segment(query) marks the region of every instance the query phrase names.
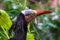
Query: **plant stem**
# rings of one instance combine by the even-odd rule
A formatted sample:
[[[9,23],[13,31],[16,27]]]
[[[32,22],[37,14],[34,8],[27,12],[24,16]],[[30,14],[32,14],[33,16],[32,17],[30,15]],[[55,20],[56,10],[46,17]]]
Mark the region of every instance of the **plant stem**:
[[[25,0],[24,5],[25,9],[27,5],[27,0]]]
[[[3,27],[1,25],[1,27],[3,30],[7,38],[9,39],[9,37],[7,33]]]

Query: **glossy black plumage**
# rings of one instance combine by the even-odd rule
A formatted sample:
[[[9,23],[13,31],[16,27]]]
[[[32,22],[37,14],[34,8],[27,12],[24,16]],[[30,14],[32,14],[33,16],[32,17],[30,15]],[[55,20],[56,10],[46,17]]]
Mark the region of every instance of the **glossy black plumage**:
[[[14,37],[8,40],[26,40],[27,30],[27,23],[25,19],[25,16],[21,13],[20,13],[17,18],[15,22],[13,24],[11,28],[11,29],[14,33]]]

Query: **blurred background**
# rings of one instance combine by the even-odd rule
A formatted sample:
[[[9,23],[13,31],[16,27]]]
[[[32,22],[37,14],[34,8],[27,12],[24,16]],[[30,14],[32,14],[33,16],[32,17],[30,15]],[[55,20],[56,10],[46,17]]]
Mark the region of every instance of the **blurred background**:
[[[0,9],[5,10],[9,15],[13,23],[15,19],[16,18],[20,11],[27,9],[25,8],[35,9],[33,10],[38,9],[43,10],[41,9],[48,10],[52,10],[54,11],[50,14],[46,14],[39,16],[34,19],[33,20],[31,23],[29,23],[28,27],[27,40],[60,40],[60,0],[0,0]],[[1,31],[0,34],[0,40],[7,40],[7,38],[6,38],[1,35]],[[0,27],[0,29],[1,29],[1,28]],[[3,35],[4,35],[4,34],[3,33]],[[28,37],[29,37],[29,38],[28,39]]]

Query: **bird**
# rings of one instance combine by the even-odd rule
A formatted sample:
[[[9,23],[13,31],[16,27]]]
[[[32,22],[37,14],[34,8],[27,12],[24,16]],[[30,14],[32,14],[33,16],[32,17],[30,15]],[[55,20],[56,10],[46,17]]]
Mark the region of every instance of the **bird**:
[[[29,23],[36,17],[41,15],[49,13],[48,14],[52,12],[51,10],[32,10],[32,11],[30,11],[31,14],[30,15],[28,11],[23,11],[23,12],[20,12],[20,14],[17,17],[16,21],[12,25],[11,28],[10,28],[11,30],[10,30],[10,33],[12,31],[14,32],[14,36],[8,40],[26,40],[26,35],[27,35],[28,28],[27,27]],[[28,13],[29,15],[27,15]],[[24,13],[25,13],[25,14]],[[27,13],[27,14],[26,13]],[[27,16],[26,15],[27,15]]]
[[[27,23],[23,14],[21,13],[20,13],[17,18],[15,22],[11,27],[11,29],[12,29],[14,33],[14,37],[9,40],[26,40],[27,30]]]

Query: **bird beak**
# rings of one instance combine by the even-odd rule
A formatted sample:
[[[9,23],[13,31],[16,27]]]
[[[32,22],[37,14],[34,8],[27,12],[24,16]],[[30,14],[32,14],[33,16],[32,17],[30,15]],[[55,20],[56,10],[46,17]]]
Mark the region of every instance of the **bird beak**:
[[[36,17],[44,14],[48,14],[52,12],[52,10],[33,10],[33,11],[30,15],[26,16],[25,17],[25,18],[27,22],[28,23],[32,21],[30,20],[32,20]],[[26,14],[26,13],[25,12],[25,14]]]
[[[37,16],[45,14],[49,14],[52,13],[52,10],[36,10],[34,11]]]

